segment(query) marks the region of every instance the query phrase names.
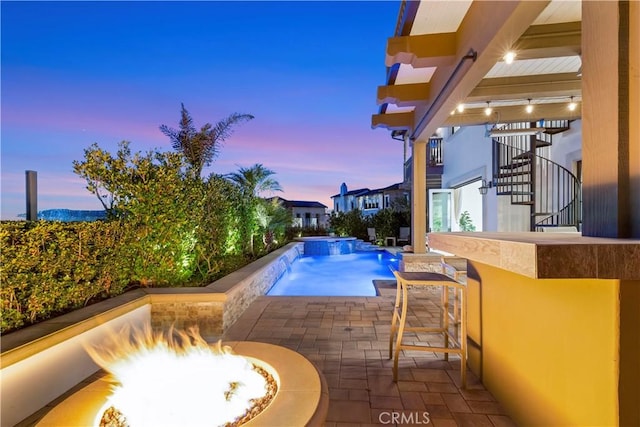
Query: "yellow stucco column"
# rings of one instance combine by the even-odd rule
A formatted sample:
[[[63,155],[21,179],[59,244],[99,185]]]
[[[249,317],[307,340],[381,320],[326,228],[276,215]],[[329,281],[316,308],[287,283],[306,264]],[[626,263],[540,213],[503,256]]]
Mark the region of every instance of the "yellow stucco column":
[[[426,140],[416,141],[412,142],[412,178],[411,211],[412,222],[411,231],[411,240],[414,253],[426,253],[427,212],[426,166],[427,152],[427,146],[428,142]]]

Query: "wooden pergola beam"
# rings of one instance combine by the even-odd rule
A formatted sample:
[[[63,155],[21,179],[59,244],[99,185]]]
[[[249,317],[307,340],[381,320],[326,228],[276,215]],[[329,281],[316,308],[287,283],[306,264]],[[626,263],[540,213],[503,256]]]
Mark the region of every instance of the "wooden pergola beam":
[[[410,106],[414,106],[421,102],[425,102],[429,96],[430,92],[430,83],[414,83],[412,84],[390,85],[378,87],[377,96],[377,101],[378,105],[386,103],[396,104],[401,107]]]
[[[466,102],[481,102],[512,99],[519,99],[538,98],[562,96],[578,96],[581,92],[581,78],[575,73],[560,73],[558,74],[545,74],[539,75],[493,78],[485,78],[477,85],[465,99]]]
[[[442,33],[438,34],[431,34],[408,36],[395,37],[389,38],[387,44],[385,64],[389,67],[397,63],[406,64],[410,64],[415,68],[439,66],[447,66],[453,63],[457,49],[456,37],[456,33]]]
[[[411,130],[414,125],[414,111],[395,113],[381,114],[376,114],[372,115],[372,128],[379,128],[377,127],[385,128],[389,130]]]
[[[494,123],[526,122],[537,121],[542,119],[551,120],[571,120],[581,118],[580,103],[575,111],[568,110],[568,102],[557,102],[559,103],[536,104],[532,113],[527,113],[524,105],[492,107],[492,112],[488,117],[485,113],[483,108],[468,108],[462,113],[456,112],[448,117],[443,126],[449,127],[456,126],[470,126]]]
[[[581,52],[581,22],[573,22],[530,26],[525,32],[514,44],[512,49],[516,51],[518,59],[523,59],[546,58],[579,55]]]

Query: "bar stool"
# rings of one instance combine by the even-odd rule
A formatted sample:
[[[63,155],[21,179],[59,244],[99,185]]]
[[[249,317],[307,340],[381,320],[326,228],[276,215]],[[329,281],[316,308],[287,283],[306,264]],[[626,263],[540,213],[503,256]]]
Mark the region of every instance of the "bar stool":
[[[442,273],[450,277],[457,282],[467,285],[467,259],[453,256],[442,256],[441,261]],[[460,290],[454,290],[454,309],[450,317],[456,325],[460,322],[459,314]]]
[[[399,352],[404,349],[444,353],[444,359],[448,360],[449,353],[460,355],[461,365],[461,377],[462,387],[466,389],[466,360],[467,356],[466,339],[466,285],[456,281],[444,274],[429,272],[401,272],[393,268],[391,269],[397,281],[397,287],[396,298],[392,318],[389,345],[389,358],[394,358],[393,373],[393,380],[397,382]],[[406,325],[408,308],[408,286],[430,286],[439,287],[441,296],[440,319],[440,327],[411,327]],[[404,331],[426,332],[442,334],[444,341],[444,346],[440,347],[421,345],[402,344]],[[460,291],[460,309],[459,322],[453,322],[454,333],[450,332],[449,315],[449,290]],[[395,338],[395,352],[392,346]]]

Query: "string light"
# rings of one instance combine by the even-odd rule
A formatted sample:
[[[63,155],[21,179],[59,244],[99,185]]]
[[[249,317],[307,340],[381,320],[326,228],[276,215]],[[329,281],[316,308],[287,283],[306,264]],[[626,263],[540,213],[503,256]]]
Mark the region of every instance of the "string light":
[[[573,101],[574,97],[572,96],[571,95],[570,102],[568,105],[568,109],[571,111],[575,111],[577,106],[577,104]]]
[[[487,106],[484,110],[484,112],[486,116],[490,116],[492,112],[492,107],[491,109],[490,103],[491,102],[487,101]]]
[[[513,63],[515,59],[516,55],[516,53],[512,51],[508,51],[504,56],[503,58],[505,63],[508,64],[508,65]]]
[[[525,109],[526,112],[530,114],[531,113],[533,112],[533,105],[531,103],[531,99],[528,99],[528,104]]]

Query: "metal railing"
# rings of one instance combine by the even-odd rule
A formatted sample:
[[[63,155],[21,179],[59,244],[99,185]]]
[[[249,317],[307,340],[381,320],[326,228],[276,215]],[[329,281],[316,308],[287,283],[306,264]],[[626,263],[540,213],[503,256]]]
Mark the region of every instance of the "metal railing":
[[[427,154],[427,164],[432,166],[437,165],[443,165],[443,153],[442,148],[443,142],[443,138],[437,137],[439,138],[429,138],[429,144]]]
[[[539,136],[531,135],[515,135],[493,138],[493,176],[498,195],[510,195],[512,205],[531,205],[531,231],[538,230],[542,227],[565,226],[572,226],[579,228],[581,221],[581,209],[580,204],[581,186],[579,181],[573,173],[561,165],[543,156],[539,152],[548,152],[551,144],[551,135],[543,132]],[[511,129],[525,129],[529,124],[508,124]],[[553,128],[558,129],[560,125]]]

